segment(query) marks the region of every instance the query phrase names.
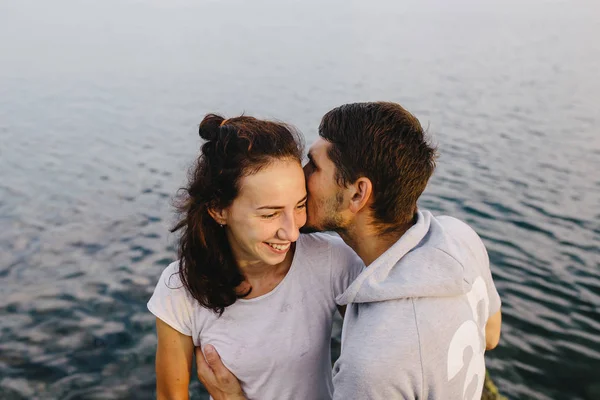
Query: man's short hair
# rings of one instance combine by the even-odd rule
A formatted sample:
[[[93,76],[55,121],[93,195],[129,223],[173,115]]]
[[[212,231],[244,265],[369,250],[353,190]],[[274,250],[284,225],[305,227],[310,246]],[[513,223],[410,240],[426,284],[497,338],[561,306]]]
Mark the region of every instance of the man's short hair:
[[[418,119],[398,104],[389,102],[371,102],[346,104],[329,111],[323,118],[319,127],[319,136],[332,143],[328,155],[335,165],[337,182],[342,188],[354,182],[360,177],[366,177],[372,181],[374,201],[372,205],[373,216],[382,229],[381,233],[392,232],[400,225],[412,221],[416,212],[417,202],[435,168],[436,149],[428,143],[423,129]]]

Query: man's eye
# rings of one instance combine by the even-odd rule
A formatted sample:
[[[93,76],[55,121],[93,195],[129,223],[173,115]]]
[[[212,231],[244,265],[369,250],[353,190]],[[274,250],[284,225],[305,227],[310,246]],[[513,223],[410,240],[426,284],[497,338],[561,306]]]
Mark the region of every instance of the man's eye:
[[[278,213],[271,213],[273,214],[262,215],[261,217],[264,219],[270,219],[274,218],[277,214]]]

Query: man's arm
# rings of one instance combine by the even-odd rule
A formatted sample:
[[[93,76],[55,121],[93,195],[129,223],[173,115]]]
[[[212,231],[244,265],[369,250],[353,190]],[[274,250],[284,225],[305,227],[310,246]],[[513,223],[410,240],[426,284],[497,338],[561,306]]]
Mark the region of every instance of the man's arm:
[[[158,318],[156,320],[158,341],[156,361],[157,400],[185,400],[189,399],[189,385],[194,347],[192,338],[179,332]]]
[[[236,376],[227,369],[222,362],[219,355],[216,350],[212,345],[207,345],[204,349],[204,354],[199,346],[195,351],[198,377],[214,400],[246,400],[240,384]]]
[[[486,350],[492,350],[498,345],[500,337],[501,331],[501,310],[498,310],[495,314],[489,317],[485,327],[486,345]]]

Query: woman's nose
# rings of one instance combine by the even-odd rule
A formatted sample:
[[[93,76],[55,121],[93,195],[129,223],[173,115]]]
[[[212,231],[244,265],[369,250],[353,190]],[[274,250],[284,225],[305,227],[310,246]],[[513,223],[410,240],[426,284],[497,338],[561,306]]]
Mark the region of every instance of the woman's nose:
[[[284,218],[282,222],[282,226],[280,228],[278,232],[278,236],[282,239],[287,241],[294,242],[298,239],[299,235],[299,228],[294,215],[289,215]]]

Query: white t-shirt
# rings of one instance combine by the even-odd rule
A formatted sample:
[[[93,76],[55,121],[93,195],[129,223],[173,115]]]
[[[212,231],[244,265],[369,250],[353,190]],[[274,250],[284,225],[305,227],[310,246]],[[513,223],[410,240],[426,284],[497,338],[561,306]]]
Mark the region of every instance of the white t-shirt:
[[[224,364],[240,381],[248,399],[268,400],[272,399],[315,400],[330,400],[333,394],[330,352],[330,340],[333,316],[336,310],[335,297],[342,294],[364,267],[359,257],[338,237],[325,234],[300,235],[290,270],[279,285],[267,294],[249,300],[239,299],[225,310],[221,317],[212,311],[201,306],[180,283],[178,262],[171,263],[163,272],[147,307],[156,316],[181,333],[192,337],[195,346],[211,344],[216,348]]]

